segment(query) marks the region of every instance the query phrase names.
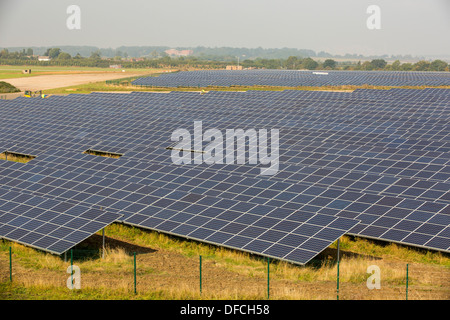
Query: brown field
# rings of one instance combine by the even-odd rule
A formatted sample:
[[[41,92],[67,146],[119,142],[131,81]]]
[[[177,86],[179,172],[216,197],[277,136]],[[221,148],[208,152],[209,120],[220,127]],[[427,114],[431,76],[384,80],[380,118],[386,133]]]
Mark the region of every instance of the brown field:
[[[108,72],[103,73],[99,72],[94,73],[85,73],[63,74],[40,75],[38,76],[23,78],[6,79],[7,82],[13,85],[22,91],[27,90],[46,90],[56,88],[72,86],[88,83],[95,82],[117,79],[126,77],[139,76],[139,73],[119,72],[116,73]]]

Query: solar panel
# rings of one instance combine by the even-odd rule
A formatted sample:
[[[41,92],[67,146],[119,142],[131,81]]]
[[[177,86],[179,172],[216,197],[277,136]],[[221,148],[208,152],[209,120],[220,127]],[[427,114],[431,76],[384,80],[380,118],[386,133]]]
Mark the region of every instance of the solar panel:
[[[56,254],[62,254],[95,233],[118,219],[120,214],[97,210],[78,204],[77,205],[15,191],[11,191],[4,188],[0,188],[0,237]]]
[[[186,93],[148,93],[114,94],[94,93],[87,95],[54,96],[44,100],[18,99],[1,102],[2,117],[14,124],[13,129],[1,129],[3,141],[12,146],[11,151],[33,154],[36,158],[26,164],[0,162],[0,189],[33,197],[31,201],[60,227],[68,223],[66,215],[55,216],[54,207],[64,211],[67,206],[82,206],[86,210],[82,219],[93,219],[99,207],[118,216],[117,221],[205,242],[264,255],[302,264],[306,263],[343,234],[351,234],[448,252],[450,247],[448,216],[450,212],[448,117],[449,89],[392,89],[388,90],[357,90],[353,92],[269,91]],[[193,122],[203,118],[203,129],[216,128],[280,128],[280,166],[276,175],[262,177],[258,166],[248,164],[174,165],[170,157],[170,134],[178,128],[192,128]],[[5,231],[13,232],[12,228],[25,225],[21,215],[30,213],[22,206],[12,206],[6,194],[5,203],[0,204],[5,219],[14,224],[5,226]],[[114,159],[83,154],[87,149],[123,154],[120,158]],[[19,229],[11,234],[11,239],[24,236]],[[44,235],[49,236],[47,226],[40,226]],[[79,233],[73,233],[72,243],[81,237]],[[54,234],[62,238],[63,229]],[[71,228],[79,230],[75,220]],[[16,114],[19,107],[26,112]],[[8,220],[11,214],[18,220]]]
[[[405,72],[379,71],[328,71],[322,72],[302,70],[265,70],[215,70],[185,71],[174,73],[169,73],[163,74],[157,77],[151,77],[139,78],[132,83],[141,86],[170,87],[181,87],[236,86],[280,86],[284,87],[311,86],[372,85],[375,86],[419,86],[423,85],[434,86],[442,86],[450,84],[450,78],[447,72],[413,72],[409,71]]]

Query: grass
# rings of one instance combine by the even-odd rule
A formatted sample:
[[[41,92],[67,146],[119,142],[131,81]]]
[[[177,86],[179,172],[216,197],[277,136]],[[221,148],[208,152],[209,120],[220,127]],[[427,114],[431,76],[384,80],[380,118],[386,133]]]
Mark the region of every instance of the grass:
[[[88,149],[90,150],[88,150],[82,153],[87,154],[97,156],[113,158],[116,159],[121,157],[123,155],[121,154],[115,153],[111,153],[99,151]]]
[[[11,161],[15,162],[26,163],[34,159],[36,157],[34,156],[21,154],[8,152],[2,152],[4,153],[0,153],[0,160],[4,160]]]
[[[67,269],[70,265],[70,257],[67,262],[60,257],[4,240],[0,244],[0,299],[81,299],[85,300],[108,299],[257,299],[266,299],[267,260],[260,256],[184,239],[120,224],[113,224],[106,229],[106,256],[101,260],[101,241],[100,232],[75,248],[74,264],[80,267],[82,276],[81,289],[72,291],[66,287]],[[406,262],[410,265],[410,299],[450,299],[450,258],[447,254],[423,250],[392,244],[381,244],[375,241],[345,236],[341,238],[340,285],[340,299],[404,299],[406,270]],[[271,259],[270,268],[271,299],[336,299],[337,266],[335,253],[336,242],[316,259],[304,266],[300,266]],[[371,265],[379,265],[382,275],[381,290],[367,290],[366,283],[369,276],[366,268]],[[203,256],[203,293],[199,294],[199,255]],[[9,283],[9,249],[11,245],[13,254],[13,282]],[[137,260],[137,295],[135,295],[133,282],[134,252]]]
[[[0,81],[0,93],[9,93],[20,92],[20,90],[14,86],[6,82],[2,81]]]

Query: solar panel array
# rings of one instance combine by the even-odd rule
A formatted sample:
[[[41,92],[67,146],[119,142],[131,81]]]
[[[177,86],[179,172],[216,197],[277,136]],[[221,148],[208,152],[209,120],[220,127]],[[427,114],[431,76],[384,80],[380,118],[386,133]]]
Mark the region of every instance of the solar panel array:
[[[281,91],[211,92],[202,95],[190,92],[117,94],[111,93],[74,94],[40,99],[19,98],[0,102],[0,112],[7,126],[1,129],[0,147],[6,151],[38,156],[27,164],[0,161],[0,236],[54,252],[60,252],[80,239],[114,221],[302,264],[306,263],[345,233],[447,252],[450,248],[450,161],[449,112],[450,90],[442,89],[410,90],[406,89],[374,90],[359,89],[353,92]],[[176,165],[171,161],[172,132],[181,127],[193,132],[193,122],[202,120],[204,129],[280,129],[279,171],[273,176],[260,175],[262,165],[242,164],[194,164]],[[87,149],[122,154],[121,158],[115,159],[84,154]],[[28,230],[29,219],[34,224],[33,235],[28,236],[12,229]],[[84,219],[81,227],[75,219],[63,235],[57,232],[75,218]],[[52,237],[45,247],[39,244],[37,237]],[[50,210],[52,218],[47,217],[41,210]],[[50,223],[53,230],[39,228]],[[66,246],[59,246],[63,240],[68,242]]]
[[[253,69],[251,70],[213,70],[187,71],[163,74],[157,77],[150,77],[140,78],[132,82],[136,85],[160,87],[195,87],[222,86],[226,87],[233,86],[280,86],[284,87],[313,86],[317,87],[328,86],[357,85],[390,86],[446,86],[450,85],[450,72],[444,72],[380,71],[319,71],[297,70],[277,70]]]
[[[9,190],[3,187],[0,190],[0,234],[2,238],[21,243],[56,254],[62,254],[79,243],[118,219],[121,215],[116,213],[106,212],[78,203],[68,203],[64,201],[60,201],[43,196],[39,196],[21,192]]]

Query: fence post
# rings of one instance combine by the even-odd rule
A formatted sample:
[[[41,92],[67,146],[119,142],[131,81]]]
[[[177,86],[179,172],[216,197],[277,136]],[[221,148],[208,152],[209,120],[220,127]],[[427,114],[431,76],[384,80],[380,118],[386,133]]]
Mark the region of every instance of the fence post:
[[[73,290],[73,249],[71,249],[71,284]]]
[[[12,283],[12,250],[10,245],[9,250],[10,266],[10,280]]]
[[[270,259],[268,256],[267,261],[267,299],[270,300]]]
[[[137,294],[136,283],[136,254],[134,251],[134,293]]]
[[[339,259],[337,262],[337,300],[339,300]]]
[[[105,228],[103,228],[102,231],[102,259],[106,258],[105,257]]]
[[[202,257],[200,254],[199,259],[199,269],[200,275],[199,273],[200,281],[200,294],[202,294]]]
[[[409,270],[409,266],[407,263],[406,268],[406,300],[408,300],[408,285],[409,283],[408,284],[409,280],[408,278],[409,274],[408,276]]]
[[[340,240],[338,237],[337,242],[337,261],[341,260],[340,259]]]

